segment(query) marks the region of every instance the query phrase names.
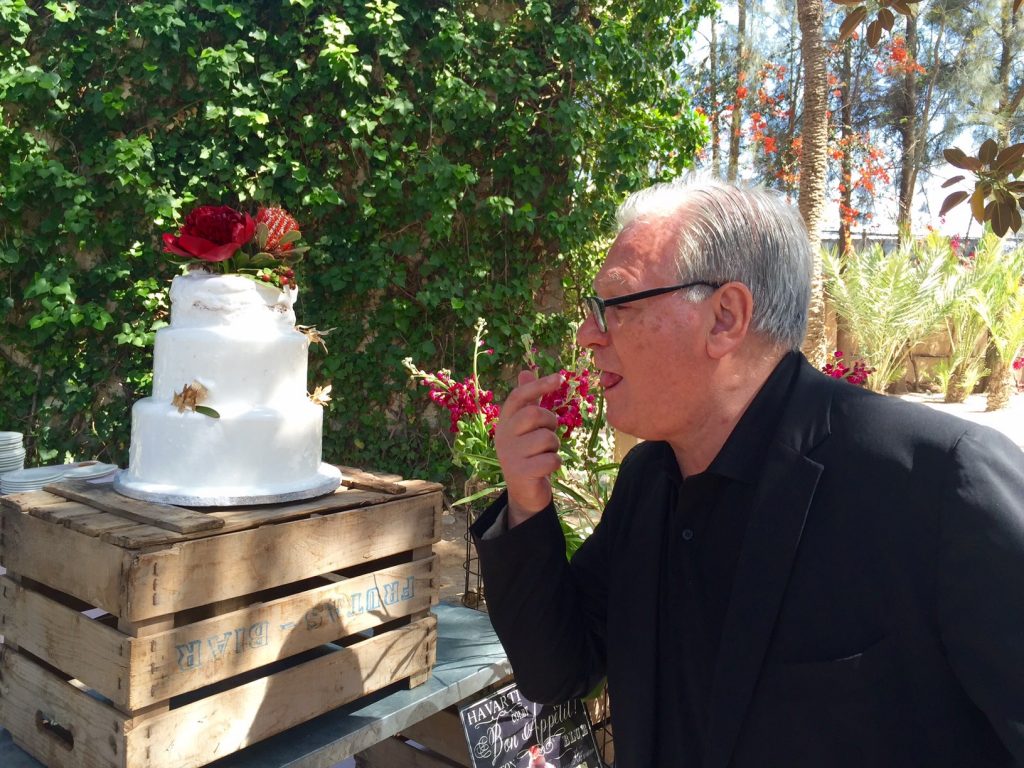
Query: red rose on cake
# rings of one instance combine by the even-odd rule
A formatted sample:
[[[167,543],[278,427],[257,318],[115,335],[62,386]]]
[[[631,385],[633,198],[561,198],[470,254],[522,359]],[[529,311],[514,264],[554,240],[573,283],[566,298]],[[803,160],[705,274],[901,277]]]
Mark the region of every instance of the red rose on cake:
[[[185,257],[189,268],[200,266],[210,271],[242,274],[283,289],[296,286],[295,273],[292,265],[300,260],[309,247],[300,244],[301,234],[298,222],[281,207],[260,207],[255,217],[225,205],[201,205],[189,212],[179,233],[163,233],[164,252]]]
[[[231,258],[244,246],[252,240],[256,230],[256,223],[251,216],[239,212],[228,206],[202,205],[191,211],[186,217],[185,222],[177,236],[167,233],[163,235],[165,252],[209,262],[220,262]]]

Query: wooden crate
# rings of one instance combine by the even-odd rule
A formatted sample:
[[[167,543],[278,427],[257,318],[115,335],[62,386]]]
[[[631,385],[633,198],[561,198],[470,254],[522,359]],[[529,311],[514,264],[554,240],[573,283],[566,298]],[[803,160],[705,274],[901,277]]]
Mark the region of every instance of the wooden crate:
[[[413,686],[428,680],[436,651],[436,621],[429,608],[438,601],[439,565],[430,546],[440,538],[442,502],[439,485],[417,481],[375,483],[365,477],[329,496],[287,504],[199,511],[132,501],[103,486],[69,482],[37,492],[0,497],[0,562],[9,572],[0,581],[0,721],[17,744],[48,766],[100,768],[188,768],[205,764],[395,682]]]

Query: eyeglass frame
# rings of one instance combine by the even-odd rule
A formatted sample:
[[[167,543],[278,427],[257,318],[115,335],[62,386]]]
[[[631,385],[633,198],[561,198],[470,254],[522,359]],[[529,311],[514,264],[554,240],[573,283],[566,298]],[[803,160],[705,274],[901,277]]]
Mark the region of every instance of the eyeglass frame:
[[[582,297],[590,314],[594,317],[598,330],[602,333],[607,333],[608,329],[605,313],[607,308],[684,289],[700,286],[708,287],[717,290],[725,283],[713,283],[702,280],[681,284],[645,290],[608,299],[603,299],[595,295],[588,295]]]

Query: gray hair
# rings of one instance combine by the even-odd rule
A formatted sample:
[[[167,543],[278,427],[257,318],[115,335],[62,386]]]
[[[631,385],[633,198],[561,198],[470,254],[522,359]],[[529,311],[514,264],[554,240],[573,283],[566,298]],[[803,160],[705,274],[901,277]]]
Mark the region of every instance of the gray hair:
[[[799,349],[805,336],[812,275],[812,255],[806,229],[796,209],[775,193],[760,187],[743,187],[712,180],[678,181],[657,184],[633,194],[619,207],[616,217],[620,230],[634,221],[672,216],[679,222],[677,263],[681,282],[704,280],[715,283],[740,282],[750,289],[754,303],[751,328],[788,349]],[[696,288],[689,298],[698,299],[709,295],[708,289]]]

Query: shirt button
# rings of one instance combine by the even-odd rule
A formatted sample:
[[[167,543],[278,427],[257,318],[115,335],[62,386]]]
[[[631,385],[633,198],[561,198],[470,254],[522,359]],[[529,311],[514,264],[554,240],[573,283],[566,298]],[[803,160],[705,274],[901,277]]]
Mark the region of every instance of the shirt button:
[[[694,535],[694,531],[689,528],[685,528],[682,533],[683,540],[689,541],[693,539]]]

